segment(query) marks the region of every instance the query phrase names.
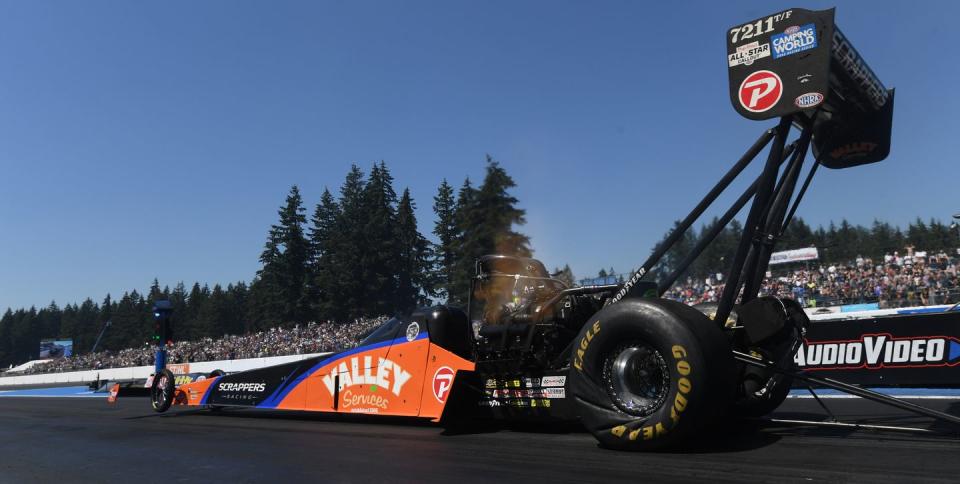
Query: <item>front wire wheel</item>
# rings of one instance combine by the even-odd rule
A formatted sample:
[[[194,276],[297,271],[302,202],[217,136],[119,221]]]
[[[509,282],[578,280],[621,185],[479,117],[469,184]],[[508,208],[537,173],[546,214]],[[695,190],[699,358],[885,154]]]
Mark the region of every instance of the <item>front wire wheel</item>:
[[[151,390],[151,405],[155,412],[162,413],[169,409],[173,400],[175,389],[175,378],[171,371],[167,369],[163,369],[155,376]]]

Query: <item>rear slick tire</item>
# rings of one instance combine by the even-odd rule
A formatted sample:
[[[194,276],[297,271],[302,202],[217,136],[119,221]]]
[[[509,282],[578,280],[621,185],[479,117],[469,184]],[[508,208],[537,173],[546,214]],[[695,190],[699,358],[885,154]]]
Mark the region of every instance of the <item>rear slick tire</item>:
[[[588,320],[575,341],[568,386],[583,424],[604,447],[623,450],[642,451],[676,448],[690,441],[691,436],[729,408],[735,388],[732,354],[727,341],[718,326],[701,313],[675,301],[642,298],[625,300],[603,309]]]

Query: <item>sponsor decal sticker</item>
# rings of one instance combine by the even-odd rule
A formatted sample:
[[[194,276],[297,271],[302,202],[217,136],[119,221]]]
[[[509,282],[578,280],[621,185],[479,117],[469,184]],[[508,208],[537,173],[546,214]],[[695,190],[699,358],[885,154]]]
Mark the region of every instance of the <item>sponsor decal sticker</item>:
[[[487,379],[485,385],[485,387],[489,389],[496,388],[497,388],[497,381],[493,379]]]
[[[450,368],[445,366],[438,369],[434,374],[432,386],[434,395],[437,400],[442,403],[445,402],[453,383],[455,372]]]
[[[767,57],[771,55],[770,47],[769,43],[760,44],[757,40],[737,47],[735,52],[728,55],[728,66],[733,67],[741,65],[751,66],[757,60]]]
[[[782,34],[775,34],[771,36],[771,43],[773,50],[773,58],[778,59],[787,56],[803,52],[817,47],[816,28],[812,22],[801,26],[794,26],[788,27]]]
[[[342,401],[343,399],[342,407],[346,410],[352,413],[379,413],[379,410],[388,408],[389,404],[389,400],[382,395],[370,394],[354,394],[350,388],[343,392]]]
[[[741,84],[738,91],[738,96],[741,106],[748,111],[757,113],[764,112],[775,106],[782,96],[783,90],[783,84],[780,77],[776,73],[766,70],[761,70],[753,73],[746,77]]]
[[[562,375],[558,376],[544,376],[541,381],[541,385],[545,387],[561,387],[565,386],[566,376]]]
[[[864,142],[857,142],[844,145],[835,149],[830,152],[830,156],[835,159],[838,159],[846,157],[864,156],[874,151],[878,147],[878,143]]]
[[[203,378],[194,378],[194,375],[189,374],[185,375],[175,375],[175,385],[179,386],[188,384],[197,381],[199,381]]]
[[[537,390],[537,394],[532,396],[551,399],[558,398],[565,398],[565,389],[561,387],[548,387]]]
[[[806,93],[799,96],[795,99],[794,103],[797,107],[802,108],[811,108],[816,106],[822,103],[824,99],[823,94],[816,92],[809,92],[811,93]]]
[[[804,74],[796,77],[797,81],[798,81],[802,84],[809,82],[810,80],[813,76],[810,74]]]
[[[378,365],[373,365],[372,356],[355,357],[342,361],[321,378],[331,397],[334,393],[335,378],[339,374],[339,390],[358,385],[369,385],[388,390],[395,395],[399,396],[404,386],[410,379],[412,375],[393,361],[382,357],[378,357]]]
[[[806,370],[869,369],[954,366],[960,365],[960,342],[957,338],[946,336],[895,337],[890,334],[867,334],[856,340],[812,342],[808,341],[800,348],[794,358],[798,366]]]
[[[419,334],[420,330],[419,323],[413,322],[407,326],[405,335],[408,342],[415,340]]]
[[[494,398],[522,399],[541,398],[554,399],[561,398],[565,398],[565,389],[561,387],[543,387],[545,388],[523,389],[510,389],[488,390],[487,395]]]
[[[741,26],[732,28],[729,33],[731,44],[736,44],[744,40],[761,36],[774,30],[775,25],[790,18],[793,10],[786,11],[772,15],[749,24],[745,24]]]
[[[266,384],[262,382],[242,382],[238,383],[232,382],[220,382],[217,388],[219,392],[253,392],[258,393],[266,391]]]

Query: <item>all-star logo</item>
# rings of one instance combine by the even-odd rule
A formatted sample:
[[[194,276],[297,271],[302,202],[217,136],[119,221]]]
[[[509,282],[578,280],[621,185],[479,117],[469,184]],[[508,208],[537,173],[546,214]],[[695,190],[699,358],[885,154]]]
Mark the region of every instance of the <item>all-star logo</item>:
[[[799,367],[808,370],[865,369],[950,366],[960,365],[960,339],[949,336],[925,336],[896,338],[889,334],[867,334],[856,340],[812,342],[808,340],[799,350],[793,359]]]

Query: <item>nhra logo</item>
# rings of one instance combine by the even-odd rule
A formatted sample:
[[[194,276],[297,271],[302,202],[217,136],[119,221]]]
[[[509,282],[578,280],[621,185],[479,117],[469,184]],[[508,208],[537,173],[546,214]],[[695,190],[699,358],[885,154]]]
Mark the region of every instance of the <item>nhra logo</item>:
[[[806,342],[793,358],[800,368],[808,370],[866,369],[953,366],[960,364],[960,342],[957,338],[945,336],[928,336],[896,338],[889,334],[864,335],[858,340],[821,342]]]
[[[780,99],[783,91],[783,84],[780,77],[776,73],[766,70],[760,70],[751,74],[744,79],[739,87],[738,94],[739,101],[742,107],[748,111],[758,113],[767,111],[775,106]]]
[[[822,103],[824,99],[823,94],[815,92],[810,92],[797,97],[794,102],[796,106],[803,109],[808,108],[814,107]]]

